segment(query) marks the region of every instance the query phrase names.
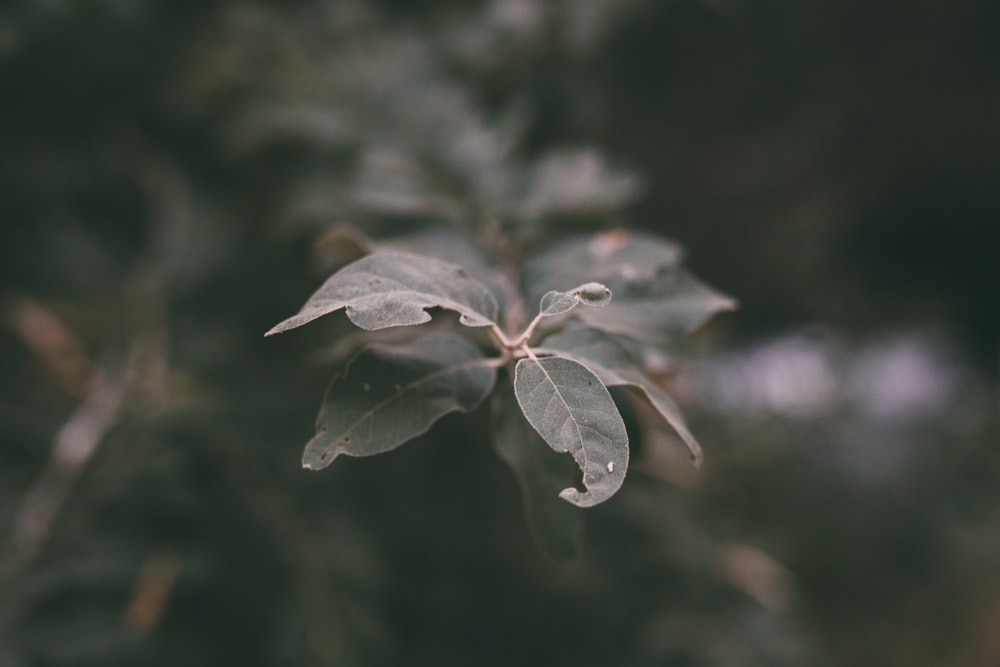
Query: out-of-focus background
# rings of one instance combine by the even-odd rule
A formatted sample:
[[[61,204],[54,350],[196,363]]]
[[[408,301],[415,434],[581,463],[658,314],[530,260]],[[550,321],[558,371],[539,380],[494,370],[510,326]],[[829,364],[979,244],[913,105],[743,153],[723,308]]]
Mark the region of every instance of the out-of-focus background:
[[[562,665],[995,667],[1000,664],[1000,307],[1000,172],[1000,4],[986,0],[780,3],[769,0],[496,0],[488,2],[21,0],[0,7],[0,665]],[[395,111],[404,141],[438,143],[405,125],[441,114],[458,136],[484,118],[520,137],[516,153],[528,158],[556,148],[590,146],[641,177],[645,189],[622,223],[683,242],[691,270],[741,303],[694,335],[695,359],[677,371],[671,385],[706,449],[706,465],[695,472],[671,439],[644,441],[620,495],[588,513],[585,553],[571,564],[553,563],[531,542],[514,479],[492,452],[479,414],[445,419],[420,440],[383,457],[343,460],[320,474],[301,470],[299,459],[332,366],[324,361],[322,330],[265,340],[261,333],[295,310],[324,277],[337,248],[322,229],[345,222],[338,192],[365,193],[367,173],[353,172],[357,119]],[[384,210],[424,201],[404,188],[368,193]]]

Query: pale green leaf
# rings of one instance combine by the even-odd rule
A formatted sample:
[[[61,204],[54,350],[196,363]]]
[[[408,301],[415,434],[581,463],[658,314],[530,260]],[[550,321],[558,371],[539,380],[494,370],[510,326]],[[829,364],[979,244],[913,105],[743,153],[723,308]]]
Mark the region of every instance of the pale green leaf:
[[[528,220],[536,220],[551,216],[579,216],[607,214],[628,204],[637,197],[641,189],[640,179],[634,174],[611,168],[599,153],[591,149],[550,151],[532,168],[528,179],[529,187],[521,206],[521,216]]]
[[[612,296],[611,291],[604,285],[593,281],[564,292],[554,291],[547,292],[540,300],[540,315],[547,317],[563,314],[570,311],[580,304],[595,307],[602,307],[610,303]]]
[[[509,383],[504,383],[494,394],[492,401],[491,429],[495,449],[498,455],[512,470],[519,484],[529,525],[536,541],[543,550],[555,558],[562,560],[571,558],[578,554],[582,545],[583,515],[580,510],[557,498],[558,491],[579,479],[579,472],[571,459],[553,452],[522,416],[515,396]]]
[[[579,318],[591,326],[615,334],[626,336],[638,342],[650,345],[663,345],[674,342],[699,326],[717,312],[734,309],[736,303],[730,298],[710,288],[681,269],[669,268],[661,271],[648,280],[622,282],[615,291],[615,301],[605,309],[581,312]]]
[[[375,246],[378,251],[397,252],[407,252],[432,257],[461,266],[468,274],[488,287],[500,303],[501,312],[505,306],[502,300],[504,293],[495,268],[495,257],[485,248],[464,230],[454,227],[435,226],[401,233],[397,231],[390,235],[379,237]]]
[[[572,487],[563,489],[559,495],[565,500],[581,507],[593,506],[610,498],[621,487],[628,465],[628,439],[624,423],[610,394],[597,376],[580,363],[564,357],[522,358],[516,365],[514,383],[516,398],[527,420],[554,451],[570,453],[583,473],[584,492]]]
[[[652,279],[661,269],[679,266],[683,254],[679,245],[645,234],[617,229],[608,232],[575,238],[560,243],[529,260],[522,273],[522,287],[532,302],[549,289],[566,289],[587,281],[597,281],[609,287],[618,299],[619,287],[627,283]]]
[[[461,324],[473,327],[487,326],[495,323],[499,307],[490,290],[460,267],[434,258],[406,253],[385,252],[369,255],[347,265],[331,276],[309,299],[299,313],[273,327],[266,335],[271,335],[301,326],[317,318],[344,308],[349,319],[362,329],[376,330],[397,326],[421,324],[431,320],[428,308],[439,307],[459,312]]]
[[[657,383],[645,375],[628,350],[618,341],[604,332],[586,327],[576,327],[565,332],[551,336],[544,341],[542,351],[553,352],[575,359],[595,373],[606,386],[628,386],[641,392],[655,409],[674,430],[689,449],[692,460],[696,466],[700,466],[703,456],[700,445],[688,427],[680,409],[669,394]]]
[[[680,267],[682,252],[677,245],[647,235],[621,230],[612,231],[564,242],[531,260],[522,273],[522,284],[530,299],[546,289],[562,289],[589,280],[601,281],[614,293],[614,301],[605,308],[581,311],[578,317],[594,327],[630,338],[645,345],[662,347],[676,342],[717,312],[734,308],[734,301],[695,279]]]
[[[495,367],[470,342],[452,332],[431,335],[408,345],[373,345],[363,350],[349,363],[345,374],[335,378],[328,389],[317,420],[317,433],[306,446],[303,458],[303,467],[317,470],[326,467],[339,455],[366,456],[388,451],[425,432],[437,420],[452,411],[470,411],[489,394],[495,382]]]
[[[392,215],[428,216],[443,213],[453,204],[440,192],[425,169],[411,156],[401,151],[382,149],[368,149],[362,154],[352,191],[353,204],[357,209],[375,214]]]

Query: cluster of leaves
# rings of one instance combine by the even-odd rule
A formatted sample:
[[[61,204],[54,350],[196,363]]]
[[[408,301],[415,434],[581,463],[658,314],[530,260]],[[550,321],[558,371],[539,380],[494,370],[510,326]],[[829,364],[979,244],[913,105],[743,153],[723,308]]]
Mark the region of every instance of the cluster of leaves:
[[[434,333],[408,343],[367,347],[352,360],[346,373],[333,382],[303,460],[305,468],[324,469],[339,453],[361,456],[387,451],[426,431],[435,420],[452,411],[470,411],[494,390],[497,368],[507,367],[513,380],[514,396],[528,422],[555,452],[570,452],[583,472],[584,493],[570,486],[559,495],[583,508],[605,501],[619,489],[628,464],[628,441],[624,423],[606,387],[625,385],[640,390],[687,444],[696,463],[702,453],[669,395],[641,370],[644,354],[655,350],[728,302],[673,266],[673,247],[648,237],[632,237],[617,231],[563,244],[528,263],[527,274],[556,281],[573,279],[572,274],[593,272],[620,288],[624,298],[612,305],[612,289],[600,282],[587,282],[565,291],[550,290],[540,297],[538,314],[515,336],[501,329],[498,301],[487,284],[471,276],[464,268],[432,257],[398,252],[378,252],[352,262],[329,278],[297,314],[274,327],[267,334],[281,333],[343,308],[354,325],[369,331],[430,322],[429,309],[440,308],[458,312],[461,325],[488,330],[499,356],[487,357],[480,347],[450,331]],[[516,469],[533,459],[503,442],[501,452]],[[603,309],[600,313],[582,311],[574,321],[563,317],[580,305]],[[549,317],[559,322],[548,327]],[[513,439],[521,447],[524,438]]]
[[[515,470],[538,537],[554,553],[571,553],[578,539],[580,518],[561,501],[583,508],[599,504],[618,492],[628,468],[629,446],[625,423],[609,387],[626,387],[648,401],[689,447],[696,464],[702,455],[677,406],[656,378],[683,354],[685,335],[715,312],[732,307],[732,301],[696,280],[681,267],[682,252],[675,243],[622,228],[622,211],[640,191],[637,177],[614,168],[593,148],[554,149],[526,163],[517,150],[524,123],[516,110],[488,120],[468,93],[445,76],[441,56],[423,43],[392,32],[377,40],[345,39],[324,61],[327,91],[351,87],[351,92],[311,103],[280,101],[241,125],[237,145],[260,147],[273,132],[322,124],[329,142],[319,181],[309,177],[286,210],[287,219],[314,228],[325,264],[340,266],[297,313],[268,331],[278,334],[342,309],[353,324],[367,332],[394,330],[391,342],[347,335],[338,350],[351,358],[330,386],[302,461],[307,468],[324,469],[339,455],[364,456],[388,451],[421,434],[446,413],[471,411],[491,395],[492,437],[500,457]],[[430,322],[437,309],[457,313],[459,327],[410,328]]]

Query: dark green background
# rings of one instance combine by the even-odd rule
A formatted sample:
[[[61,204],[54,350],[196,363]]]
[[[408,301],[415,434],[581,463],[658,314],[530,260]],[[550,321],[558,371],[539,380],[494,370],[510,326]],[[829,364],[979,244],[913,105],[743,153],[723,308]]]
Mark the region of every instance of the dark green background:
[[[220,16],[243,7],[288,16],[321,11],[318,2],[12,2],[0,9],[0,536],[6,546],[23,499],[47,465],[52,439],[80,400],[62,389],[10,323],[13,305],[27,298],[59,316],[95,363],[119,363],[135,332],[160,334],[166,375],[143,409],[130,409],[107,435],[63,507],[41,552],[26,562],[0,550],[0,667],[47,665],[867,665],[993,667],[1000,663],[1000,466],[997,398],[1000,108],[1000,4],[986,0],[781,3],[747,0],[637,2],[585,53],[554,44],[486,72],[451,71],[488,110],[523,95],[533,104],[526,153],[568,144],[592,143],[643,175],[648,187],[630,219],[685,244],[693,272],[740,301],[741,310],[721,316],[696,337],[706,366],[789,335],[834,342],[845,365],[871,342],[911,334],[936,343],[959,380],[942,411],[903,423],[866,418],[862,406],[845,404],[802,417],[717,406],[696,390],[683,402],[708,456],[694,482],[677,484],[635,472],[615,499],[589,512],[586,552],[578,562],[556,565],[537,551],[525,526],[515,482],[489,448],[484,411],[445,420],[418,441],[382,458],[343,461],[319,474],[299,469],[299,457],[332,367],[314,361],[323,330],[265,340],[261,333],[297,308],[323,276],[310,258],[310,236],[275,222],[290,184],[318,159],[308,145],[279,146],[246,157],[225,149],[225,133],[252,101],[253,80],[220,85],[212,68],[227,57]],[[718,555],[732,544],[752,547],[785,566],[795,597],[771,609],[728,582]],[[141,630],[123,620],[144,565],[159,556],[177,565],[177,575],[157,622]],[[382,2],[384,24],[426,35],[473,4]],[[907,453],[891,474],[855,474],[889,445]],[[205,104],[196,89],[205,79],[224,90]],[[184,232],[170,235],[179,214]]]

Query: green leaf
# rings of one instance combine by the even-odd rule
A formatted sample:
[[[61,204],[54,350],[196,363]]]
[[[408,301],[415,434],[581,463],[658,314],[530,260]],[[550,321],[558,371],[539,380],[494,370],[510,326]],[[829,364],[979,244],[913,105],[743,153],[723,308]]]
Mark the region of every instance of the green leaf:
[[[582,304],[595,307],[602,307],[611,302],[612,292],[604,285],[593,281],[564,292],[554,291],[547,292],[540,300],[540,315],[546,317],[556,316],[573,310],[578,304]]]
[[[675,343],[715,313],[735,307],[734,301],[695,279],[680,267],[682,252],[679,246],[650,236],[621,230],[573,239],[560,244],[530,261],[522,274],[522,284],[529,298],[539,295],[542,286],[559,288],[590,280],[600,281],[614,293],[614,302],[599,310],[589,310],[579,313],[579,318],[594,327],[630,338],[645,345],[662,346]]]
[[[298,314],[281,322],[265,334],[269,336],[301,326],[317,318],[344,308],[349,319],[362,329],[377,330],[390,327],[421,324],[432,320],[427,308],[440,307],[461,313],[460,322],[471,327],[487,326],[495,323],[498,311],[496,299],[485,285],[471,277],[461,267],[433,258],[413,254],[385,252],[369,255],[349,264],[331,276],[309,299]]]
[[[659,346],[674,342],[699,326],[717,312],[734,309],[736,303],[730,298],[710,288],[681,269],[667,267],[648,280],[623,282],[615,291],[615,302],[600,311],[588,311],[580,313],[580,319],[591,326],[614,334],[626,336],[640,343]]]
[[[306,446],[302,466],[315,470],[325,468],[339,455],[366,456],[388,451],[427,431],[436,420],[453,411],[469,411],[481,402],[493,388],[496,372],[489,359],[467,340],[450,332],[431,335],[409,345],[372,345],[362,351],[349,363],[345,374],[334,378],[328,389],[317,420],[317,433]]]
[[[583,473],[584,492],[572,487],[564,489],[558,496],[580,507],[594,506],[610,498],[621,487],[628,465],[628,439],[624,423],[610,394],[595,374],[576,361],[561,357],[521,359],[516,365],[514,385],[516,398],[527,420],[554,451],[570,453]]]
[[[522,285],[531,302],[540,297],[546,289],[563,289],[592,280],[608,285],[618,300],[619,288],[630,282],[650,280],[662,269],[679,266],[683,254],[680,246],[649,235],[617,229],[608,232],[571,239],[558,244],[529,261],[522,272]]]
[[[641,189],[641,183],[638,177],[628,172],[611,168],[599,153],[591,149],[550,151],[532,168],[528,180],[530,187],[521,205],[521,216],[528,220],[535,220],[556,215],[595,215],[607,214],[628,204],[637,197]]]
[[[558,353],[578,361],[595,373],[606,386],[627,386],[640,391],[663,418],[675,431],[688,448],[694,465],[700,466],[703,458],[702,450],[697,440],[688,428],[680,409],[666,391],[643,373],[627,349],[618,341],[604,332],[586,327],[576,327],[562,333],[551,336],[544,341],[542,351]]]
[[[497,262],[490,252],[465,231],[454,227],[439,227],[435,226],[402,233],[397,231],[391,235],[378,238],[376,245],[377,250],[391,252],[406,252],[432,257],[461,266],[470,275],[488,287],[494,296],[499,298],[501,312],[505,306],[502,300],[504,293],[494,268]]]
[[[576,466],[570,458],[554,453],[522,416],[510,383],[503,383],[492,398],[491,429],[497,454],[512,470],[519,484],[529,525],[536,541],[545,552],[558,560],[567,560],[577,555],[582,548],[583,513],[578,509],[556,497],[559,490],[573,484],[579,476]]]
[[[375,148],[363,152],[352,190],[354,206],[360,210],[380,215],[435,215],[447,210],[450,203],[437,189],[425,169],[411,156],[404,152]]]

